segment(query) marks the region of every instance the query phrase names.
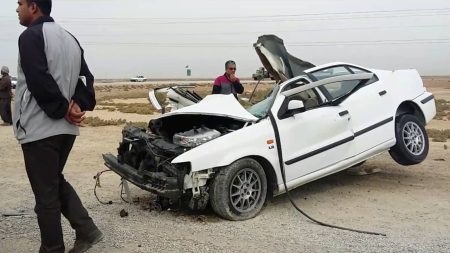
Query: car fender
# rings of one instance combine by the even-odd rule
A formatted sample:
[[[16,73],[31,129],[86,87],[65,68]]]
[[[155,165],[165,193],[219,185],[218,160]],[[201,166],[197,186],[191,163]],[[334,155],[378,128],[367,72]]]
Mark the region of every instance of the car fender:
[[[434,97],[431,93],[426,91],[422,79],[416,69],[409,69],[407,70],[401,70],[393,71],[390,81],[390,88],[392,93],[393,93],[392,97],[394,98],[393,115],[396,115],[396,110],[405,102],[410,102],[415,104],[422,114],[424,118],[424,123],[428,123],[436,114],[436,109],[435,104]]]
[[[425,92],[413,100],[413,101],[418,107],[421,111],[424,117],[425,123],[428,123],[435,117],[436,113],[436,108],[435,99],[432,93],[428,92]]]
[[[250,125],[210,141],[184,153],[175,158],[171,163],[181,163],[190,162],[192,172],[205,170],[207,169],[226,166],[241,158],[251,156],[259,156],[263,157],[270,162],[279,178],[278,160],[273,129],[268,119],[264,119],[258,123]]]
[[[394,99],[394,108],[397,108],[401,103],[405,101],[409,101],[413,100],[426,91],[421,78],[417,70],[413,69],[406,70],[399,70],[393,71],[391,77],[387,80],[389,84],[390,92],[393,94],[391,95]]]

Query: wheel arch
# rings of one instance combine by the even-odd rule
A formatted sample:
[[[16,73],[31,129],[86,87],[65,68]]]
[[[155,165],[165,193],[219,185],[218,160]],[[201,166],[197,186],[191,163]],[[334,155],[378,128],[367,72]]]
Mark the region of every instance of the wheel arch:
[[[396,111],[395,117],[396,119],[400,116],[406,114],[411,114],[417,117],[422,124],[426,126],[426,122],[424,114],[421,109],[415,102],[411,101],[403,101],[398,107]]]
[[[252,156],[248,156],[243,158],[251,158],[257,161],[263,168],[266,175],[267,182],[268,188],[267,192],[266,201],[271,200],[274,194],[274,191],[277,189],[278,185],[277,176],[274,168],[270,162],[265,158],[261,156],[258,156],[254,155]]]

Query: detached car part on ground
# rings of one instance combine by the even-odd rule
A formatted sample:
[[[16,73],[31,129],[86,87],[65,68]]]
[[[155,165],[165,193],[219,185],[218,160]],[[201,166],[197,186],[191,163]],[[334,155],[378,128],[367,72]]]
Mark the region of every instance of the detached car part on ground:
[[[254,46],[263,64],[279,82],[265,99],[245,110],[232,95],[211,95],[189,106],[171,112],[149,122],[149,130],[132,127],[125,127],[117,155],[104,154],[105,165],[122,177],[143,189],[155,193],[161,198],[174,202],[180,200],[186,201],[192,209],[203,209],[210,203],[214,211],[223,218],[233,220],[244,220],[256,216],[270,197],[284,192],[282,168],[285,173],[288,190],[351,167],[387,150],[396,162],[403,165],[418,164],[426,158],[429,146],[427,134],[424,127],[436,114],[433,95],[427,92],[417,71],[413,70],[386,71],[369,69],[347,63],[331,63],[316,67],[288,54],[281,39],[271,34],[259,38]],[[283,153],[278,155],[277,141]]]

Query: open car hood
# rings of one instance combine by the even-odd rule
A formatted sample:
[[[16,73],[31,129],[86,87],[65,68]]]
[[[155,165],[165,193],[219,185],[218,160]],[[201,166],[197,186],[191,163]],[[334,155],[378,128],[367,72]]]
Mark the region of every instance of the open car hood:
[[[236,99],[233,95],[222,95],[218,94],[207,96],[197,103],[193,105],[188,106],[169,113],[164,114],[159,118],[164,118],[173,116],[178,115],[199,115],[218,116],[230,118],[248,122],[259,120],[247,111]]]
[[[315,67],[315,65],[297,58],[289,54],[285,48],[284,43],[282,39],[274,35],[263,35],[258,38],[258,41],[253,45],[263,65],[275,79],[277,81],[284,81],[297,76],[305,74],[304,70]]]

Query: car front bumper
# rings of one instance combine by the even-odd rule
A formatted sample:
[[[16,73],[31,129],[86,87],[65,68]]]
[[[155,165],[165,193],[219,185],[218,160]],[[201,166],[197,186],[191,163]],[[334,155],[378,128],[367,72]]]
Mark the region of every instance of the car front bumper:
[[[115,172],[123,178],[128,181],[142,189],[156,194],[159,196],[172,199],[176,199],[180,197],[182,193],[180,189],[177,177],[169,177],[166,173],[162,172],[150,172],[140,173],[140,171],[124,163],[124,164],[119,163],[115,155],[109,154],[103,154],[103,158],[106,166],[110,169]]]

